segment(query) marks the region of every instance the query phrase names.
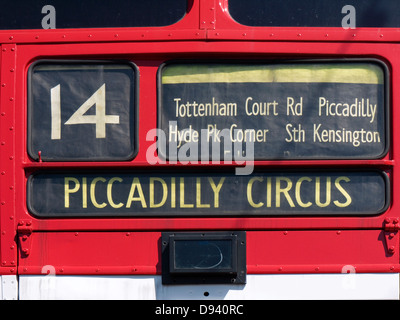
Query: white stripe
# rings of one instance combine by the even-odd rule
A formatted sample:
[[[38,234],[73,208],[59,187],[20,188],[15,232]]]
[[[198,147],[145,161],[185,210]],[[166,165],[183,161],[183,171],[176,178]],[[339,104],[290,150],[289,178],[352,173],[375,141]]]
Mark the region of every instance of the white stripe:
[[[17,276],[13,275],[2,275],[4,276],[0,276],[0,300],[14,300],[18,299],[18,285]]]
[[[215,300],[224,299],[228,300],[287,299],[315,300],[350,299],[399,299],[399,274],[382,273],[384,274],[298,274],[276,275],[247,275],[247,285],[162,285],[160,276],[20,276],[19,285],[19,299],[150,299],[172,300],[209,299]]]

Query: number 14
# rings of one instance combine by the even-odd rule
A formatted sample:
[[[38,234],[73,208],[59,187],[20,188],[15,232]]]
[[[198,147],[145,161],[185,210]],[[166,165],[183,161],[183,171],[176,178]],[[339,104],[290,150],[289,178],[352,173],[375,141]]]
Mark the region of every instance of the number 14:
[[[104,83],[90,98],[86,100],[64,124],[66,125],[83,124],[96,124],[96,138],[106,138],[106,124],[119,124],[119,115],[106,115],[106,87]],[[51,140],[57,140],[61,139],[61,103],[60,84],[50,89],[51,101]],[[96,115],[85,115],[86,112],[96,104]]]

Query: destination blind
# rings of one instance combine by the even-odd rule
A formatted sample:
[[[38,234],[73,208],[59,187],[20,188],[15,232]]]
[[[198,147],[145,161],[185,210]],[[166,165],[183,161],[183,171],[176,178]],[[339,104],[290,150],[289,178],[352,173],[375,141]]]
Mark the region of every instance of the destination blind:
[[[385,80],[387,73],[384,65],[376,61],[350,61],[310,62],[299,61],[295,62],[232,64],[210,63],[176,63],[166,64],[160,71],[159,127],[165,134],[166,144],[158,147],[160,156],[172,160],[184,156],[186,160],[221,159],[243,155],[247,150],[254,152],[254,160],[285,159],[346,159],[379,158],[386,153],[388,146],[387,135],[388,125],[387,116],[388,100]]]
[[[137,133],[138,72],[136,66],[129,62],[97,61],[76,61],[40,60],[31,65],[28,75],[28,151],[31,158],[41,161],[124,161],[131,160],[137,153]]]
[[[189,174],[144,172],[139,173],[117,172],[109,173],[101,172],[81,173],[83,172],[37,173],[28,178],[28,207],[31,213],[39,217],[49,218],[54,217],[114,217],[161,216],[165,217],[178,216],[262,216],[303,215],[307,216],[352,215],[374,215],[383,212],[389,204],[389,178],[383,173],[369,170],[359,171],[286,171],[258,172],[251,175],[235,175],[231,173],[193,173]]]

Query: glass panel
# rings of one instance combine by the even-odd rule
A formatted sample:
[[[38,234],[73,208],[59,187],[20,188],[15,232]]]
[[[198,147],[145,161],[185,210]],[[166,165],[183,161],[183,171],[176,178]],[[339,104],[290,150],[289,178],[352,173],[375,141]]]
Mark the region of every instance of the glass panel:
[[[33,1],[29,0],[14,0],[12,1],[3,1],[0,13],[0,29],[15,29],[84,28],[129,27],[163,26],[172,24],[178,21],[185,15],[187,6],[187,0],[73,0],[37,0]]]
[[[232,17],[238,22],[242,24],[251,26],[292,27],[337,27],[348,26],[348,18],[354,18],[355,27],[400,27],[400,1],[396,0],[361,0],[350,2],[346,0],[309,0],[305,1],[291,0],[266,0],[262,1],[258,0],[229,0],[229,11]],[[351,4],[353,8],[345,7]]]
[[[179,269],[206,270],[233,269],[232,260],[232,241],[228,240],[175,240],[175,267],[178,271]]]

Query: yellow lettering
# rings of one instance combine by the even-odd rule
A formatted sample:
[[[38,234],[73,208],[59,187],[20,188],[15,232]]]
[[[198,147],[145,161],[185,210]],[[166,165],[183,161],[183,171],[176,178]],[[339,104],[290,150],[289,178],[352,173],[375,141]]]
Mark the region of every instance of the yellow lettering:
[[[348,177],[342,176],[343,177],[338,177],[335,181],[335,185],[337,189],[341,192],[346,199],[347,200],[345,203],[341,203],[337,200],[334,201],[334,204],[338,207],[346,207],[350,205],[352,201],[352,199],[350,196],[344,189],[340,184],[340,181],[350,182],[350,180]]]
[[[93,179],[90,186],[90,193],[91,201],[96,208],[103,208],[108,205],[107,204],[103,202],[102,204],[99,204],[96,199],[95,195],[95,191],[96,185],[98,181],[105,182],[106,182],[106,179],[102,177],[98,177],[94,179]]]
[[[194,206],[194,204],[185,204],[185,191],[184,186],[185,188],[184,179],[182,176],[180,179],[180,207],[183,208],[193,208]]]
[[[272,194],[271,196],[272,190],[272,182],[271,184],[272,179],[273,178],[269,177],[267,179],[267,207],[271,207],[272,203]]]
[[[202,178],[198,177],[196,179],[196,207],[199,208],[210,208],[210,204],[202,204],[201,201],[201,179]]]
[[[215,185],[215,183],[213,179],[209,177],[208,180],[211,186],[214,193],[214,208],[219,208],[219,193],[225,180],[225,177],[221,178],[218,184],[219,185]]]
[[[147,208],[147,205],[144,196],[142,188],[140,183],[139,178],[135,177],[132,182],[130,191],[127,202],[126,207],[129,208],[130,208],[133,201],[140,201],[143,208]],[[134,197],[134,195],[137,188],[139,196],[138,197]]]
[[[296,200],[299,205],[304,208],[309,207],[313,204],[310,202],[304,203],[301,198],[301,194],[300,190],[302,182],[305,181],[311,182],[312,180],[311,178],[307,177],[302,177],[296,182],[295,195]]]
[[[71,177],[65,177],[64,180],[64,188],[65,198],[64,200],[65,204],[65,208],[69,208],[70,206],[70,201],[69,194],[77,192],[80,188],[80,184],[78,180],[78,179]],[[71,189],[69,186],[70,182],[76,183],[75,184],[75,186]]]
[[[331,177],[327,177],[326,186],[326,201],[325,203],[321,203],[320,198],[321,193],[320,186],[320,177],[316,177],[316,183],[315,196],[316,204],[320,207],[326,207],[330,204],[331,200]]]
[[[84,177],[82,179],[82,206],[83,208],[87,208],[87,179],[88,178]]]
[[[176,184],[174,176],[172,179],[171,177],[171,208],[175,208],[176,206]]]
[[[110,179],[107,185],[107,197],[108,201],[111,206],[111,207],[116,208],[121,208],[123,205],[123,203],[115,204],[114,200],[113,202],[112,193],[113,183],[116,181],[121,182],[124,180],[118,177],[114,177]]]
[[[256,204],[253,200],[252,195],[252,191],[253,183],[256,181],[262,182],[264,179],[260,177],[254,177],[250,179],[247,186],[247,198],[250,205],[255,208],[259,208],[263,206],[265,204],[262,202],[260,202]]]
[[[152,178],[150,178],[149,193],[150,208],[155,208],[162,207],[165,203],[167,199],[168,193],[168,188],[166,183],[162,178],[154,177]],[[163,193],[162,200],[158,203],[157,204],[153,201],[155,201],[154,196],[154,182],[157,181],[161,183],[163,189]]]
[[[283,193],[286,199],[291,207],[295,207],[295,205],[290,196],[288,192],[292,187],[292,182],[289,178],[283,177],[277,177],[276,182],[276,207],[280,207],[280,203],[281,193]],[[281,181],[285,181],[287,184],[286,188],[281,188]]]

